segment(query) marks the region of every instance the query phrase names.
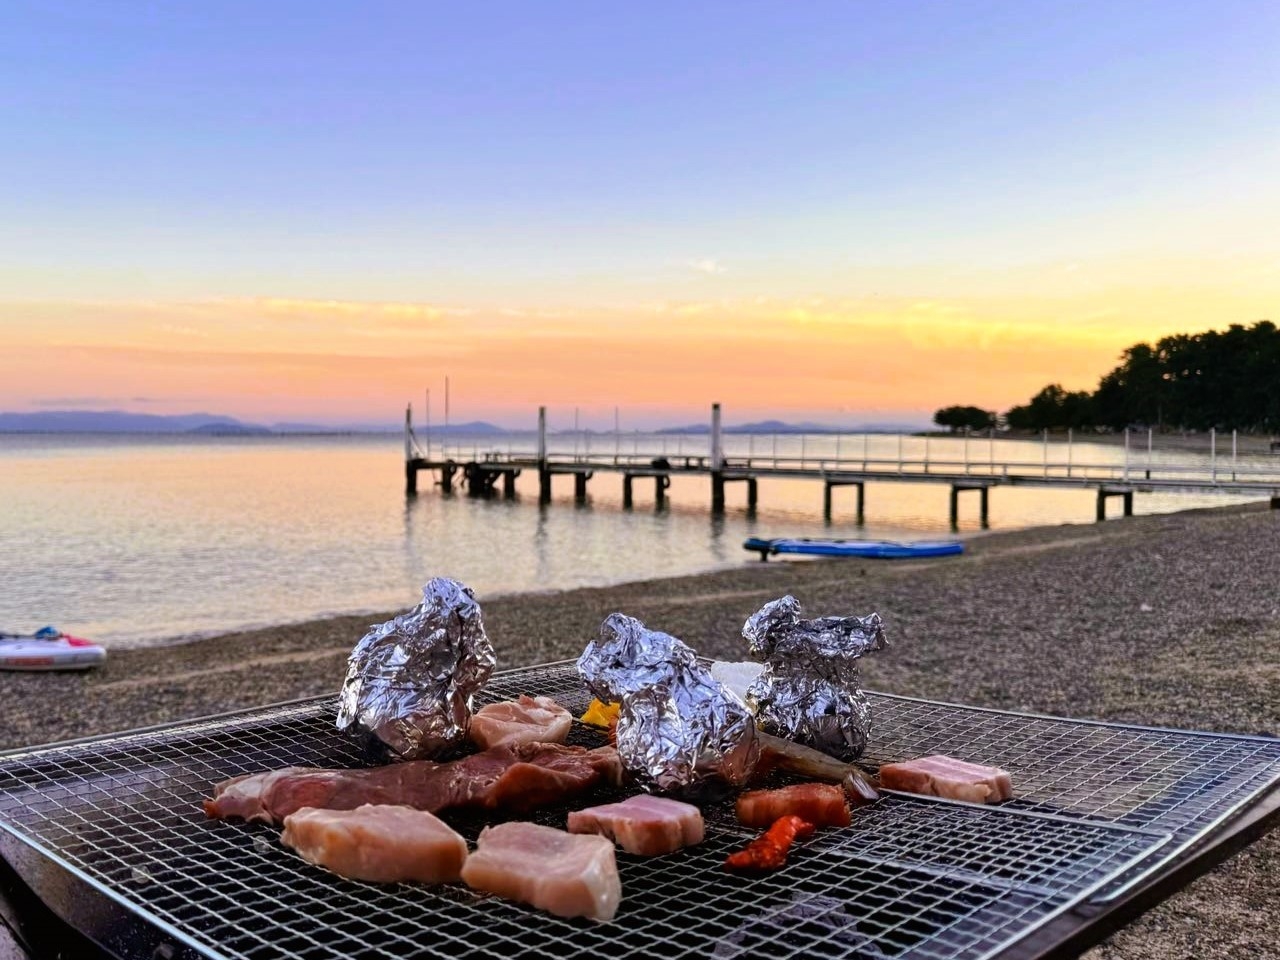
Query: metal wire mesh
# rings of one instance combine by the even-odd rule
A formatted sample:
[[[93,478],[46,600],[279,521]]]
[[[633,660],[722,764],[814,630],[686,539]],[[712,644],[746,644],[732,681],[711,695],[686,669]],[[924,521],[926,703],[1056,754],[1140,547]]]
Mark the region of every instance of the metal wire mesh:
[[[335,732],[332,702],[323,700],[10,756],[0,762],[0,826],[129,904],[141,921],[161,924],[201,954],[225,958],[452,957],[710,957],[989,957],[1151,857],[1169,836],[1125,824],[1147,808],[1179,829],[1195,829],[1255,780],[1191,777],[1175,735],[1108,727],[1106,736],[1133,736],[1145,774],[1123,790],[1071,781],[1064,764],[1085,779],[1113,778],[1125,740],[1108,741],[1091,725],[1023,718],[894,698],[878,698],[876,757],[897,759],[950,749],[968,759],[998,761],[1012,771],[1022,802],[989,808],[894,796],[859,812],[848,829],[824,831],[795,851],[785,870],[752,880],[724,872],[723,859],[752,833],[737,825],[727,804],[707,809],[707,841],[677,854],[649,860],[618,854],[625,898],[616,921],[606,925],[562,920],[456,886],[372,885],[347,881],[307,864],[278,842],[277,831],[261,825],[207,821],[197,804],[217,782],[236,774],[289,765],[358,766],[371,762],[357,743]],[[579,713],[589,699],[570,669],[556,665],[498,675],[483,699],[547,693]],[[546,810],[534,819],[563,826],[566,808]],[[595,745],[601,734],[575,726],[574,741]],[[454,825],[472,839],[481,824],[461,816]],[[1207,804],[1196,801],[1196,784],[1217,799]],[[976,738],[972,744],[955,738],[966,724]],[[1280,756],[1255,761],[1277,773]],[[1245,741],[1258,751],[1271,741]]]

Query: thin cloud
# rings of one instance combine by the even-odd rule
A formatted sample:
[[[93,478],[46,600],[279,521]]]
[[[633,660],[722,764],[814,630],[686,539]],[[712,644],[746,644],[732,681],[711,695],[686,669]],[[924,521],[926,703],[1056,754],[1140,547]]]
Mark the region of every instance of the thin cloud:
[[[690,269],[710,275],[722,274],[727,272],[727,267],[715,259],[709,258],[703,258],[686,261],[686,264]]]

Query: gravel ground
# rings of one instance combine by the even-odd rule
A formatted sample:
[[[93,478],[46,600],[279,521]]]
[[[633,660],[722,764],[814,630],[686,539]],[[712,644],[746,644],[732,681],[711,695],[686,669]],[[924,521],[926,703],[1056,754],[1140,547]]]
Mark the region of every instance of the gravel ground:
[[[866,662],[867,685],[883,691],[996,707],[1128,722],[1243,733],[1280,734],[1280,513],[1256,506],[1109,521],[1101,525],[1042,528],[976,539],[963,559],[876,565],[859,561],[746,563],[740,568],[701,576],[487,600],[484,615],[504,667],[576,656],[607,613],[620,609],[682,638],[707,655],[741,658],[740,625],[763,602],[788,591],[801,598],[809,614],[881,612],[894,648]],[[371,619],[349,617],[247,632],[162,649],[116,651],[105,668],[88,676],[0,674],[0,746],[10,747],[205,714],[338,690],[346,654]],[[1229,861],[1086,955],[1090,959],[1280,957],[1280,918],[1273,909],[1280,886],[1279,831]]]

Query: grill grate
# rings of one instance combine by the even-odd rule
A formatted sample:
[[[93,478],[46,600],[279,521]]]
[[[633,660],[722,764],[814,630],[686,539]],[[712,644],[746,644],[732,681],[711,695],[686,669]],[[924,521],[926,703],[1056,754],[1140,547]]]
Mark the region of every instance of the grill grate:
[[[1256,738],[1212,737],[1026,717],[877,695],[873,759],[898,759],[939,751],[1010,768],[1020,801],[991,808],[894,796],[859,811],[849,829],[820,831],[776,874],[750,880],[723,872],[722,859],[753,833],[735,824],[729,803],[707,809],[707,842],[674,855],[647,860],[618,854],[625,896],[617,920],[609,926],[562,920],[458,887],[374,886],[345,881],[304,862],[277,842],[277,831],[265,826],[206,821],[197,803],[216,782],[236,774],[295,764],[358,766],[369,762],[357,744],[334,731],[332,701],[319,700],[9,756],[0,761],[0,826],[125,901],[134,912],[207,956],[258,960],[403,957],[748,957],[970,958],[991,956],[1054,916],[1190,841],[1280,774],[1280,742]],[[521,693],[547,694],[579,713],[589,699],[569,666],[554,665],[500,674],[486,688],[483,699],[501,699]],[[576,726],[572,739],[591,746],[601,742],[600,733]],[[481,824],[462,817],[452,822],[472,840]],[[563,826],[561,808],[535,818]]]

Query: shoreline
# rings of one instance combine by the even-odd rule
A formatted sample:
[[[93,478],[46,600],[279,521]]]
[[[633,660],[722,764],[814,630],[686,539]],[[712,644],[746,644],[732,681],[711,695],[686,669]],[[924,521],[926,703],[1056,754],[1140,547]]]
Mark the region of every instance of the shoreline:
[[[501,668],[576,657],[607,614],[620,610],[683,639],[705,656],[745,659],[741,623],[763,603],[790,591],[803,602],[806,615],[881,613],[892,646],[863,661],[865,686],[884,692],[1034,713],[1218,732],[1280,734],[1280,515],[1261,503],[988,533],[968,539],[965,556],[931,560],[746,563],[695,575],[568,590],[480,598]],[[0,674],[0,749],[84,736],[317,695],[337,695],[348,652],[371,624],[401,611],[341,616],[234,632],[161,646],[114,649],[103,669],[86,674]],[[1269,909],[1280,887],[1279,831],[1246,849],[1088,954],[1090,960],[1176,956],[1225,957],[1273,955],[1280,925]]]

